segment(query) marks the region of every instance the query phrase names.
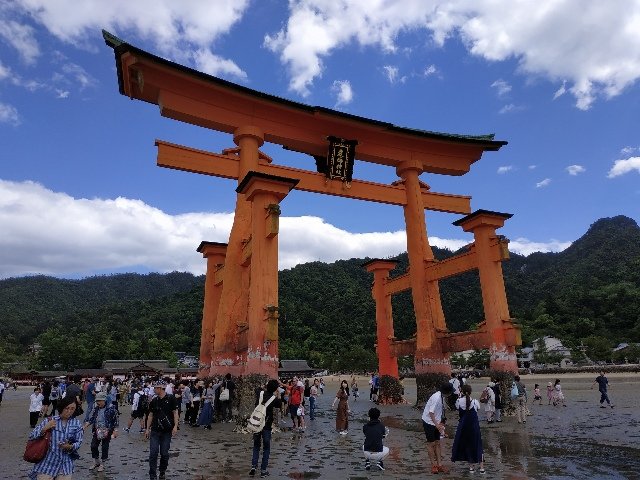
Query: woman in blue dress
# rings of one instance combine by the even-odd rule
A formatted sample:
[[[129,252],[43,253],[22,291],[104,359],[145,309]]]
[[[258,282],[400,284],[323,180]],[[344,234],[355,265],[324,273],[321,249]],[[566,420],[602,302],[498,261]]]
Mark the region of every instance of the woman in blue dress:
[[[452,462],[465,461],[469,463],[469,472],[475,472],[475,464],[479,464],[479,473],[485,474],[484,463],[482,441],[478,416],[477,412],[480,407],[479,401],[471,398],[472,389],[468,383],[462,386],[462,395],[456,402],[456,407],[460,417],[456,432],[452,450]]]
[[[62,398],[58,403],[60,414],[43,420],[31,433],[29,437],[30,440],[43,436],[48,431],[52,432],[47,453],[44,459],[35,464],[29,475],[30,480],[41,478],[66,478],[70,479],[74,471],[74,461],[78,457],[77,452],[83,440],[83,430],[79,419],[73,417],[76,407],[75,396]]]
[[[197,423],[200,426],[202,426],[206,429],[211,429],[211,424],[214,418],[214,409],[215,393],[218,388],[222,385],[222,381],[212,385],[212,381],[207,381],[202,396],[203,403]]]

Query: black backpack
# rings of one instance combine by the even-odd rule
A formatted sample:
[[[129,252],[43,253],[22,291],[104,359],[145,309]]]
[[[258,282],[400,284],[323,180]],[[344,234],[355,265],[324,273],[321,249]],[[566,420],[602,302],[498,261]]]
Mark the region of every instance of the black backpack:
[[[141,394],[138,401],[137,411],[140,412],[145,413],[148,411],[150,402],[149,401],[149,396],[145,394]]]

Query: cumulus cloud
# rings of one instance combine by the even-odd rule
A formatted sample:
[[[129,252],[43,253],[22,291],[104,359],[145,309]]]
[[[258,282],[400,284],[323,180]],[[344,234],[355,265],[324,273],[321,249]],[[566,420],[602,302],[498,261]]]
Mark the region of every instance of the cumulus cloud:
[[[549,178],[545,178],[545,179],[541,181],[536,183],[536,188],[542,188],[547,186],[551,183],[551,179]]]
[[[193,56],[197,69],[209,74],[217,76],[230,76],[245,80],[247,79],[247,74],[231,60],[223,58],[214,54],[208,49],[200,49],[193,53]]]
[[[511,85],[507,82],[501,79],[494,81],[491,85],[491,87],[496,89],[497,94],[499,97],[503,97],[507,95],[511,90],[512,89]]]
[[[92,49],[96,46],[88,41],[102,28],[133,40],[137,39],[151,41],[159,52],[178,61],[186,62],[193,60],[214,71],[237,76],[242,70],[230,60],[225,60],[206,53],[219,38],[230,30],[242,17],[249,4],[249,0],[219,0],[212,2],[189,0],[178,2],[171,0],[111,0],[107,2],[100,0],[84,0],[80,2],[73,0],[14,0],[4,11],[5,20],[9,17],[21,19],[21,23],[15,22],[17,26],[0,21],[0,35],[4,35],[3,29],[13,28],[6,35],[13,33],[14,38],[17,27],[22,27],[21,45],[11,43],[27,59],[33,60],[38,52],[33,30],[27,22],[34,21],[44,26],[49,32],[60,40],[80,48]]]
[[[335,50],[354,43],[364,46],[374,46],[389,54],[396,51],[396,38],[405,31],[426,31],[436,46],[442,46],[450,38],[459,37],[471,54],[492,61],[517,60],[519,72],[556,82],[562,78],[567,84],[556,92],[556,96],[567,90],[574,96],[577,108],[587,110],[599,97],[610,98],[616,96],[640,77],[640,29],[638,25],[640,1],[628,2],[623,9],[612,8],[605,2],[574,0],[547,3],[543,6],[534,1],[510,2],[452,0],[377,2],[342,0],[289,0],[289,19],[281,30],[265,37],[265,45],[280,56],[281,61],[288,67],[291,78],[290,89],[306,96],[314,80],[323,73],[323,60]]]
[[[608,173],[607,178],[614,178],[626,174],[635,170],[640,174],[640,157],[632,157],[625,159],[620,159],[615,161],[613,166]]]
[[[565,170],[570,174],[568,175],[576,176],[581,173],[585,172],[586,170],[583,166],[579,165],[571,165],[565,168]]]
[[[21,123],[20,118],[18,112],[15,107],[0,102],[0,123],[7,123],[16,126]]]
[[[0,237],[0,278],[40,273],[57,276],[90,275],[100,271],[188,271],[198,275],[205,272],[205,262],[195,249],[202,239],[217,242],[227,242],[233,221],[233,212],[200,212],[170,215],[141,201],[119,197],[115,199],[74,198],[64,193],[52,191],[35,182],[15,182],[0,180],[0,227],[3,233]],[[404,231],[387,232],[353,233],[338,228],[315,216],[284,217],[280,219],[279,252],[279,266],[282,270],[302,263],[314,261],[332,262],[340,259],[372,257],[386,258],[406,251],[406,235]],[[520,238],[510,244],[511,251],[525,255],[535,251],[558,251],[567,247],[570,242],[534,242]],[[451,239],[429,236],[431,245],[456,251],[469,243],[469,239]]]
[[[509,165],[510,166],[501,166],[497,169],[497,173],[500,174],[504,174],[508,172],[513,170],[513,166]]]
[[[336,107],[349,104],[353,99],[353,91],[350,82],[347,80],[337,80],[332,83],[331,91],[336,94]]]

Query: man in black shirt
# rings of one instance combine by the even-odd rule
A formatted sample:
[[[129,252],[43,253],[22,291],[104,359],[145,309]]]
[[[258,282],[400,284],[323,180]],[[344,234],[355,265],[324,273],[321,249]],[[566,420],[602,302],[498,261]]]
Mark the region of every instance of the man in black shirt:
[[[371,469],[371,461],[376,461],[376,467],[380,470],[384,470],[383,460],[389,453],[389,448],[383,445],[383,439],[386,435],[386,428],[383,423],[379,420],[380,414],[380,410],[374,407],[370,409],[368,413],[370,421],[362,427],[365,437],[363,448],[366,461],[365,466],[366,471]]]
[[[147,427],[145,437],[150,439],[149,474],[151,480],[154,480],[158,478],[156,473],[158,452],[160,453],[159,478],[164,480],[166,470],[168,465],[170,444],[172,436],[177,433],[178,420],[177,401],[173,395],[166,394],[166,383],[162,381],[154,383],[154,390],[155,396],[150,403]]]
[[[266,385],[266,389],[258,388],[255,392],[256,396],[255,405],[257,406],[260,399],[260,395],[262,392],[262,404],[267,405],[266,409],[265,424],[263,430],[253,434],[253,451],[251,468],[249,472],[249,476],[255,476],[258,465],[258,461],[260,450],[260,444],[262,441],[263,453],[260,471],[260,478],[266,478],[269,474],[267,469],[270,453],[270,446],[272,430],[272,425],[274,417],[273,412],[274,407],[280,409],[282,404],[277,392],[279,384],[278,380],[272,379]],[[268,405],[267,404],[272,397],[274,397]]]
[[[608,405],[612,408],[614,407],[610,400],[608,396],[608,380],[605,375],[605,371],[601,371],[599,376],[596,378],[590,388],[593,389],[594,384],[598,383],[598,388],[601,395],[600,402],[600,408],[606,408],[604,402],[606,401]]]

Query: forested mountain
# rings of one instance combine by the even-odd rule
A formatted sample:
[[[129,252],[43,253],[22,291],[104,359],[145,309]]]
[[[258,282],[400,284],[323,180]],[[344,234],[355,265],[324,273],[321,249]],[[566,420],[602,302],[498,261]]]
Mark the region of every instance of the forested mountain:
[[[204,278],[174,273],[166,275],[116,275],[76,281],[58,280],[46,277],[30,277],[0,281],[0,331],[4,340],[0,346],[0,355],[7,359],[19,353],[37,339],[43,348],[39,360],[43,367],[58,363],[68,366],[98,366],[103,358],[169,357],[172,351],[198,352]],[[511,314],[522,325],[525,344],[540,335],[555,335],[572,347],[583,341],[591,357],[606,356],[616,341],[640,341],[640,228],[631,218],[620,216],[597,220],[586,234],[561,253],[536,253],[526,257],[513,254],[503,267]],[[367,258],[340,261],[330,264],[315,262],[280,271],[280,352],[282,358],[308,358],[313,365],[340,368],[376,362],[372,347],[375,341],[375,307],[370,291],[372,276],[361,267]],[[441,295],[448,327],[453,332],[471,328],[483,319],[478,274],[471,272],[441,282]],[[409,338],[416,330],[410,294],[406,292],[393,298],[394,327],[397,338]],[[396,258],[398,265],[391,277],[404,273],[407,266],[407,255],[403,254]],[[441,259],[454,254],[446,250],[433,249],[437,258]]]

